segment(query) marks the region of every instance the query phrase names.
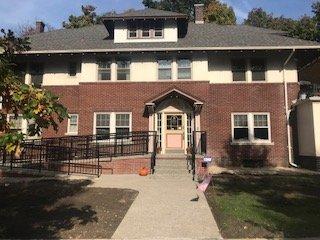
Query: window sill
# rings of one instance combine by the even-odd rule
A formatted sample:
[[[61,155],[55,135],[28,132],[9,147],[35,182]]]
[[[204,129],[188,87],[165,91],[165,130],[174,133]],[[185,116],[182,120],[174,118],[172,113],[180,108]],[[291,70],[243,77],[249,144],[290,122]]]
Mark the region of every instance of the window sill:
[[[67,136],[77,136],[79,134],[77,133],[71,133],[69,132],[64,134]]]
[[[245,141],[234,141],[230,142],[230,145],[255,145],[259,146],[260,145],[269,146],[273,146],[274,144],[274,142],[270,142],[258,141],[253,142]]]

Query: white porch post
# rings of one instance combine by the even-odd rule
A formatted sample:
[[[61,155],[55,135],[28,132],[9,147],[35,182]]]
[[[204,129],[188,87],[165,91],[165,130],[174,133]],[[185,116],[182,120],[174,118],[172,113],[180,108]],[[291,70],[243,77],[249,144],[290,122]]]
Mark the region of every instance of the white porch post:
[[[149,131],[155,131],[154,128],[154,122],[155,114],[153,113],[149,115]],[[154,149],[153,150],[154,143],[154,139],[153,137],[149,137],[149,147],[148,145],[149,152],[153,151]]]

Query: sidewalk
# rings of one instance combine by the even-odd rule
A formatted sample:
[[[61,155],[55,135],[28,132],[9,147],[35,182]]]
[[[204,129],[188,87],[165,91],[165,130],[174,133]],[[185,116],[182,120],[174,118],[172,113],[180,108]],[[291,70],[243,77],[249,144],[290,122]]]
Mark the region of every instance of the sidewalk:
[[[213,217],[204,195],[196,190],[196,186],[189,175],[180,177],[174,176],[168,176],[164,177],[158,176],[152,176],[142,177],[135,175],[104,175],[94,181],[93,187],[103,187],[126,188],[138,190],[139,194],[116,231],[112,238],[117,239],[162,239],[166,238],[187,239],[220,239],[221,237],[216,223]],[[190,201],[197,197],[199,193],[199,201]]]

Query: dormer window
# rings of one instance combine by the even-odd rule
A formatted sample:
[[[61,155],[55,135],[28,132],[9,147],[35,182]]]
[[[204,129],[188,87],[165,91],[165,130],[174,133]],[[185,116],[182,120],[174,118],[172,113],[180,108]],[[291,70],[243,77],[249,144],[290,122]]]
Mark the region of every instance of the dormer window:
[[[137,38],[138,36],[138,32],[137,28],[134,24],[130,24],[128,27],[128,38]]]
[[[141,38],[139,39],[148,38],[146,39],[155,38],[162,38],[164,35],[164,26],[163,21],[158,22],[152,21],[146,21],[140,22],[142,21],[136,21],[128,24],[128,29],[127,27],[128,35],[127,33],[128,39],[134,39]]]
[[[150,24],[146,23],[144,23],[142,29],[142,38],[150,38],[151,36],[151,31]]]

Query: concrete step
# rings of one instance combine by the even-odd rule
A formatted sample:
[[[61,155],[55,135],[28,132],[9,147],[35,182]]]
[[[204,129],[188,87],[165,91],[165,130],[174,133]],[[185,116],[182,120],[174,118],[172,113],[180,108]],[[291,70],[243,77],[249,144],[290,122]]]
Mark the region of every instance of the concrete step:
[[[182,170],[180,169],[155,169],[155,174],[158,175],[189,175],[189,171],[186,169]]]
[[[157,157],[157,159],[170,160],[174,159],[179,160],[185,160],[187,156],[183,154],[159,154],[155,157]]]
[[[156,165],[155,168],[157,170],[169,170],[174,169],[183,171],[184,170],[188,170],[189,168],[190,167],[186,165],[180,166],[162,166]]]
[[[187,166],[187,161],[173,161],[175,160],[169,161],[165,161],[159,160],[157,161],[156,159],[156,166],[167,166],[172,167]]]

